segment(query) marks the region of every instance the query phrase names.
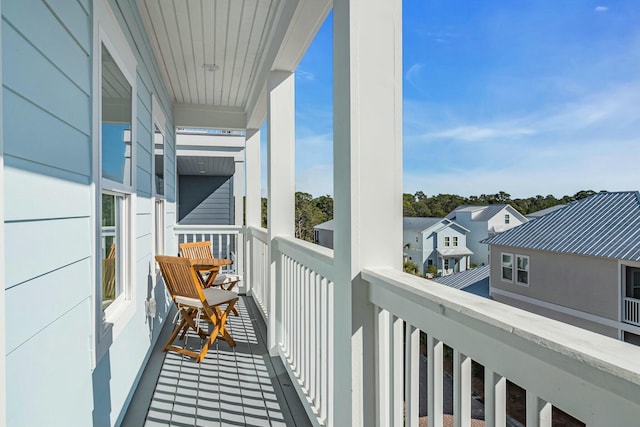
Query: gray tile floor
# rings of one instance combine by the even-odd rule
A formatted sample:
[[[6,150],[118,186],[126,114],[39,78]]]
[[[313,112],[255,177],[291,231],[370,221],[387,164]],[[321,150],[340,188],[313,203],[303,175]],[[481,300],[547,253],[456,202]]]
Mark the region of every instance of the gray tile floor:
[[[307,426],[311,425],[280,359],[270,357],[265,346],[266,327],[251,297],[241,297],[238,306],[239,316],[229,316],[227,323],[237,345],[234,349],[221,339],[216,341],[200,365],[177,353],[164,353],[160,350],[168,338],[173,325],[166,325],[142,377],[123,422],[122,426],[177,426],[181,427],[192,426]],[[197,336],[187,336],[188,347],[199,347],[200,341]]]

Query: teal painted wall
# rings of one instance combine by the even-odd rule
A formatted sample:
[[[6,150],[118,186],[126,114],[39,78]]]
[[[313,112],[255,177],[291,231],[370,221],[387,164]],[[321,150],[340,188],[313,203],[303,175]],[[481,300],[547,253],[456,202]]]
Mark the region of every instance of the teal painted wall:
[[[5,168],[3,196],[5,204],[5,245],[7,426],[63,425],[67,426],[114,425],[118,424],[148,354],[166,317],[167,303],[162,283],[155,285],[156,273],[153,261],[152,144],[152,95],[157,98],[168,120],[165,129],[167,158],[165,175],[167,202],[165,213],[167,248],[175,244],[172,227],[175,216],[175,139],[172,121],[172,108],[134,0],[110,0],[110,5],[137,61],[135,102],[137,107],[135,234],[133,241],[135,312],[122,333],[114,339],[106,353],[93,369],[91,351],[94,333],[91,311],[94,303],[96,256],[93,241],[96,227],[92,197],[93,128],[92,94],[93,74],[93,2],[89,0],[2,0],[2,128]],[[158,316],[154,319],[145,318],[144,301],[150,297],[158,299]]]

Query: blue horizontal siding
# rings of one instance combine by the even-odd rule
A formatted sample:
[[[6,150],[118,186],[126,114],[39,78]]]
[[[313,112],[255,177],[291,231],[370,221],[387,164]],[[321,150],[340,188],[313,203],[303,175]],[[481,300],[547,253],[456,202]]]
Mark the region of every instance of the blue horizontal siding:
[[[3,84],[18,94],[87,135],[91,135],[91,101],[86,92],[38,51],[12,27],[8,25],[2,25],[3,47]],[[9,108],[6,104],[4,110]],[[90,72],[88,67],[85,72]]]
[[[28,101],[10,90],[4,89],[3,93],[4,111],[3,130],[5,154],[78,174],[88,178],[91,174],[91,162],[92,144],[91,137],[40,107]]]
[[[92,48],[91,44],[92,34],[91,29],[92,25],[92,21],[88,11],[81,4],[76,1],[68,0],[45,0],[47,4],[59,20],[65,27],[73,37],[76,42],[89,54]]]

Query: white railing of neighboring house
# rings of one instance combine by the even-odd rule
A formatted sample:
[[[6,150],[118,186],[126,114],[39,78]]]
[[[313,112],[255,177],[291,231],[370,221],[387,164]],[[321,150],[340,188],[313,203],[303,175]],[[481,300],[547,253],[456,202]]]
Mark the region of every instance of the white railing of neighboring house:
[[[623,299],[624,311],[624,317],[623,321],[640,327],[640,300],[633,298],[626,297]]]
[[[281,279],[280,303],[281,335],[279,342],[279,353],[311,418],[315,418],[320,425],[335,425],[331,421],[331,400],[334,396],[332,384],[333,368],[334,304],[333,251],[329,249],[300,240],[284,237],[277,237],[275,243]]]
[[[526,426],[551,426],[552,404],[590,426],[637,425],[640,412],[640,348],[617,340],[450,288],[430,285],[425,280],[391,269],[366,269],[361,276],[370,284],[369,299],[376,308],[376,389],[379,425],[418,427],[420,331],[426,333],[429,426],[442,426],[443,376],[443,344],[453,348],[454,423],[458,426],[470,426],[471,360],[485,366],[485,426],[506,426],[506,381],[510,380],[526,390]]]
[[[248,284],[250,291],[266,322],[269,318],[269,310],[271,298],[271,290],[269,286],[270,264],[269,257],[268,234],[266,229],[253,227],[247,227],[247,245],[246,250],[249,257],[247,261],[248,277]]]
[[[228,225],[199,225],[195,226],[187,225],[174,225],[174,232],[177,239],[177,243],[181,243],[207,241],[211,242],[213,256],[216,258],[222,258],[231,259],[235,263],[221,269],[221,273],[227,273],[242,274],[244,261],[243,250],[244,244],[243,240],[244,230],[244,226]],[[178,250],[176,247],[176,255]]]

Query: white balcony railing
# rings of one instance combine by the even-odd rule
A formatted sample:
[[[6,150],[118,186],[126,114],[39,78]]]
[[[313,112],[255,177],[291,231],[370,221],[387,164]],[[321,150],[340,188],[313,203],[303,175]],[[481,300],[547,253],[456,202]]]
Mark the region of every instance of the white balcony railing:
[[[320,425],[333,425],[330,420],[333,391],[332,383],[333,373],[333,347],[334,325],[333,292],[334,288],[333,267],[333,251],[301,240],[279,237],[275,243],[281,270],[281,285],[280,300],[282,304],[280,310],[282,334],[279,344],[279,352],[287,370],[304,402],[311,418],[315,418]]]
[[[453,349],[454,425],[470,426],[471,360],[484,365],[485,395],[485,426],[504,426],[506,422],[506,379],[526,389],[526,426],[551,426],[551,406],[555,406],[590,426],[637,425],[640,408],[640,364],[640,348],[588,331],[446,287],[430,285],[422,279],[389,269],[364,270],[362,277],[370,283],[370,300],[377,309],[377,393],[380,425],[403,425],[403,393],[406,404],[406,426],[418,426],[418,386],[419,330],[427,334],[428,370],[428,414],[431,427],[441,425],[442,415],[443,343]],[[408,367],[403,372],[403,362]]]
[[[267,230],[260,228],[248,227],[247,232],[247,246],[246,250],[249,257],[247,264],[249,276],[249,283],[251,294],[264,317],[266,322],[269,318],[270,296],[271,294],[269,285],[270,265],[269,259],[268,240]]]
[[[624,316],[623,321],[640,327],[640,300],[633,298],[625,297],[623,300],[624,309],[623,314]]]
[[[241,274],[243,271],[244,258],[243,253],[243,241],[244,227],[232,225],[200,225],[196,226],[186,225],[175,225],[174,230],[178,243],[206,241],[211,242],[213,256],[217,258],[224,258],[233,260],[234,264],[222,268],[220,272],[227,273]]]

